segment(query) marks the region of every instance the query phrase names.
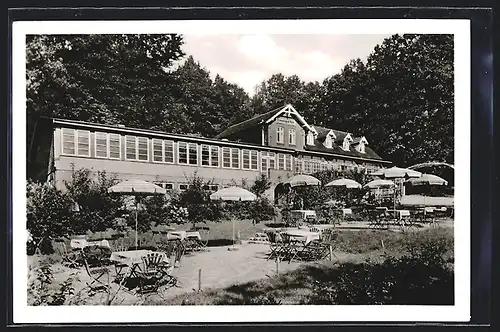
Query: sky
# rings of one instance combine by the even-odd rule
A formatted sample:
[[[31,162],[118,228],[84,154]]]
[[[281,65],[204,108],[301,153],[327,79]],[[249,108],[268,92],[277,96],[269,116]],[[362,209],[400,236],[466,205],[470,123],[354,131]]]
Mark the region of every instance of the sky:
[[[357,58],[366,59],[376,45],[391,35],[317,35],[285,35],[281,34],[237,35],[184,35],[184,43],[183,50],[187,55],[191,55],[204,67],[211,72],[212,79],[217,73],[228,81],[239,85],[252,96],[256,85],[269,78],[272,74],[279,73],[288,76],[296,74],[304,81],[309,82],[320,81],[339,72],[349,60]]]

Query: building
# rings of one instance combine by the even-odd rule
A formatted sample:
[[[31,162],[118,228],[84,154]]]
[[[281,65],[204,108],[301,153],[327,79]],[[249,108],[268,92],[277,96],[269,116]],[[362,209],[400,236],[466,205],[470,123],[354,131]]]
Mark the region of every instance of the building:
[[[349,133],[308,124],[304,119],[290,104],[231,126],[214,138],[205,138],[126,127],[52,118],[39,119],[31,136],[28,154],[28,175],[31,179],[52,181],[59,188],[64,188],[64,181],[70,180],[73,169],[85,168],[114,174],[120,179],[138,178],[158,184],[167,189],[185,190],[190,177],[196,174],[209,182],[208,189],[214,190],[233,184],[241,184],[243,179],[250,184],[264,172],[275,185],[298,173],[310,174],[323,170],[331,169],[345,171],[356,168],[370,172],[385,167],[390,163],[381,159],[370,147],[366,137],[355,137]]]

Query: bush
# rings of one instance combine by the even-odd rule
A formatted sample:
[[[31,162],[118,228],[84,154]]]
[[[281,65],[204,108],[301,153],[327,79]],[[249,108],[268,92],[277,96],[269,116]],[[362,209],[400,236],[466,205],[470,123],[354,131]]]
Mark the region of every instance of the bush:
[[[345,263],[340,265],[335,273],[337,277],[327,282],[317,282],[314,287],[312,296],[308,304],[354,304],[358,305],[377,304],[437,305],[454,303],[454,284],[453,267],[448,267],[444,258],[447,250],[445,243],[422,243],[412,249],[410,253],[398,258],[393,256],[387,256],[382,264],[376,264],[369,261],[361,264]]]
[[[33,254],[38,250],[44,254],[49,254],[53,252],[52,243],[53,239],[66,236],[72,232],[71,207],[71,199],[64,193],[47,183],[40,184],[29,181],[27,183],[27,229],[30,234],[28,241],[28,254]]]

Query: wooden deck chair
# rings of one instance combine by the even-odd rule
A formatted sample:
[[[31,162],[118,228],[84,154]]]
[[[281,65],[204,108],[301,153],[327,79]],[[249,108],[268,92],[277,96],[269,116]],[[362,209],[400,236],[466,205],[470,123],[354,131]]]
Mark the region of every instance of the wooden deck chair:
[[[102,264],[96,264],[96,266],[90,266],[87,256],[84,251],[85,250],[80,250],[80,252],[83,262],[85,270],[87,274],[90,278],[90,282],[91,283],[87,282],[87,286],[91,292],[103,291],[110,294],[110,269]],[[103,279],[106,278],[106,280]]]
[[[152,252],[141,257],[143,263],[141,268],[137,274],[140,279],[140,288],[141,294],[145,294],[153,292],[158,293],[159,287],[167,285],[168,286],[175,286],[177,283],[177,279],[170,274],[172,266],[165,262],[166,253],[158,252]]]
[[[80,254],[79,253],[72,250],[68,250],[66,244],[63,239],[57,239],[54,244],[54,249],[57,254],[61,256],[62,261],[61,262],[63,266],[71,268],[77,268],[81,266]]]
[[[267,234],[269,241],[270,252],[266,260],[273,258],[281,257],[280,256],[283,250],[283,239],[282,237],[279,233],[275,232],[267,232]]]

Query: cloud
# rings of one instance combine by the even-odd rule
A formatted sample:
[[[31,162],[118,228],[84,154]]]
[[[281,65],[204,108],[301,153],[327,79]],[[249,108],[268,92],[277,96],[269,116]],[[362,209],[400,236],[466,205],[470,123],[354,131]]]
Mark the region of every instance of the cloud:
[[[351,59],[358,58],[365,60],[374,47],[382,42],[388,35],[291,35],[267,35],[263,34],[249,35],[199,35],[185,35],[184,51],[189,55],[193,55],[197,61],[211,72],[212,77],[218,74],[228,81],[239,85],[252,95],[256,85],[269,78],[272,74],[281,73],[287,76],[296,75],[306,82],[321,81],[328,77],[338,73]]]

